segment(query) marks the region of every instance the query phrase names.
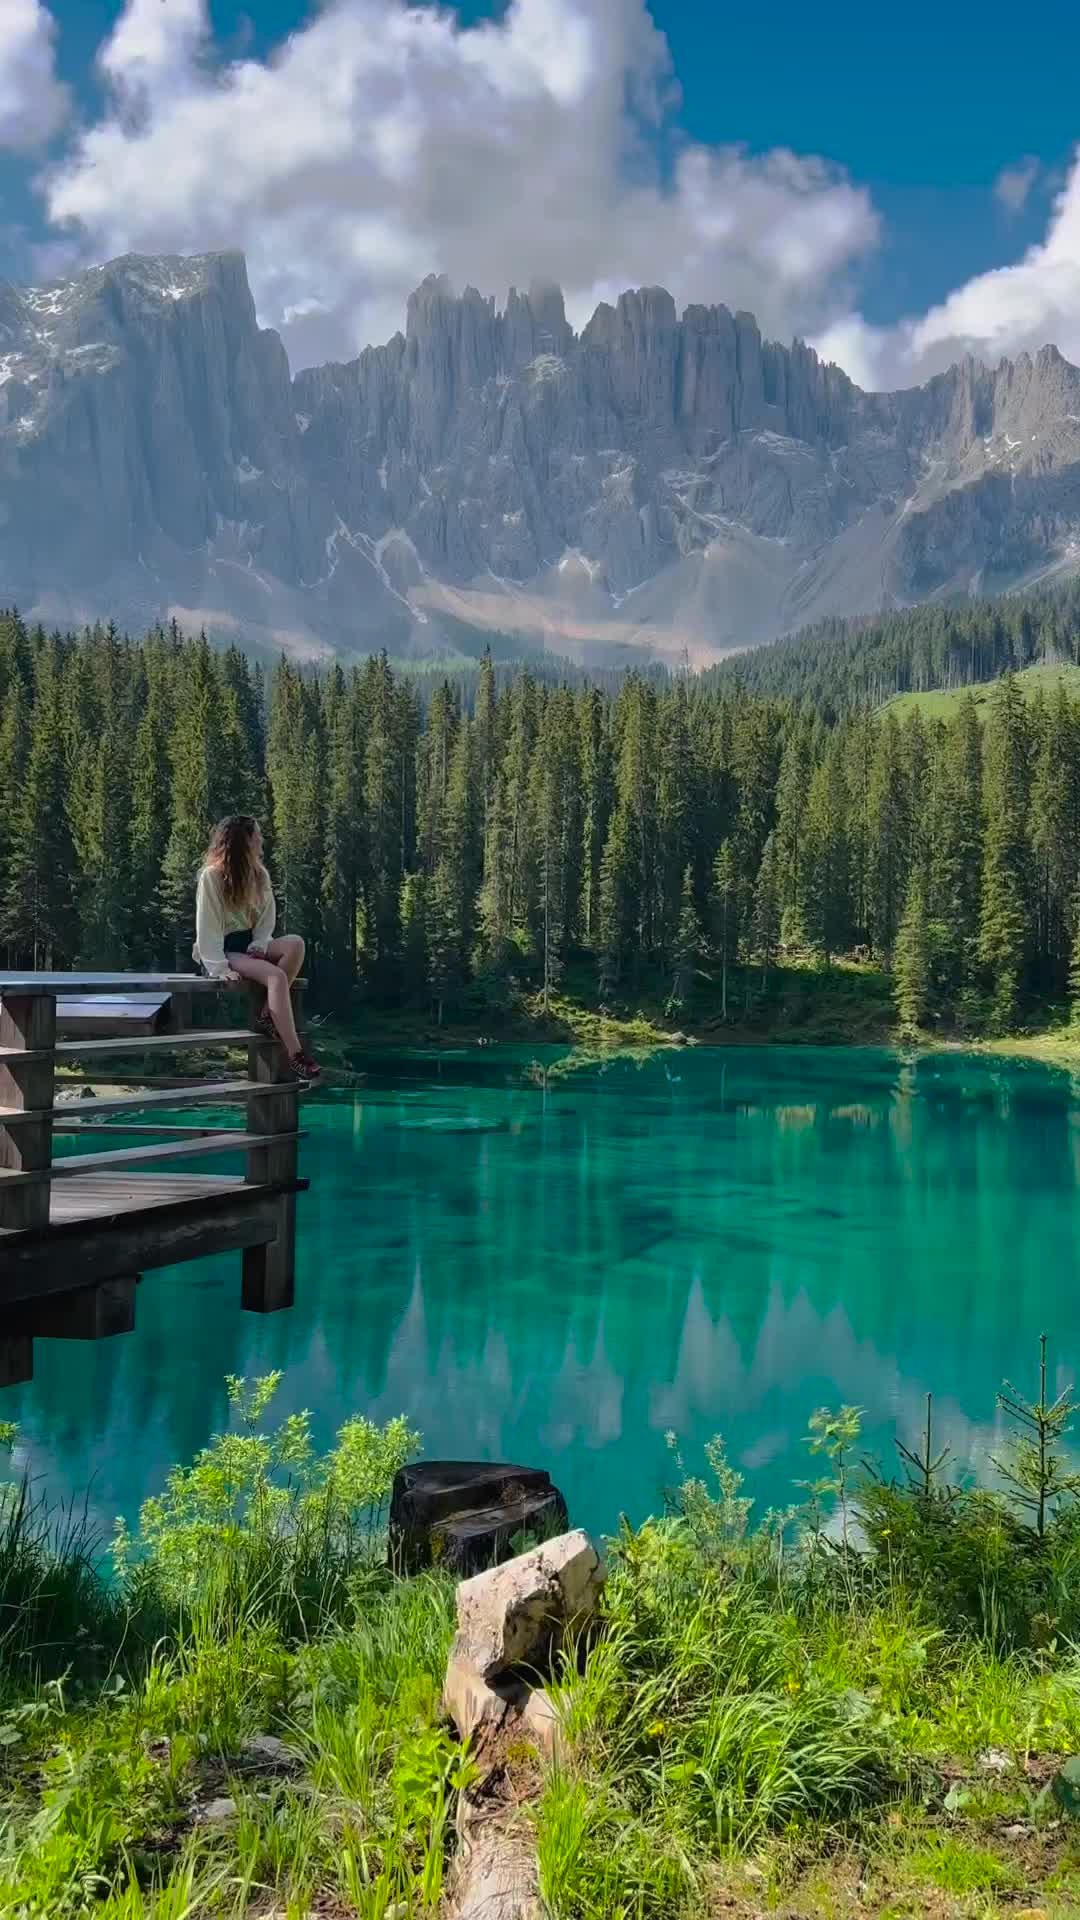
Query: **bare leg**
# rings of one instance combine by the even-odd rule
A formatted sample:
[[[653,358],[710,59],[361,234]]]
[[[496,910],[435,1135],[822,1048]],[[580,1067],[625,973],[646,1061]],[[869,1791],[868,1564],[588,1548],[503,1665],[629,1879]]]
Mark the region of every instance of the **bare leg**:
[[[291,985],[298,977],[302,969],[306,950],[304,939],[298,935],[283,935],[271,941],[266,950],[266,957],[285,972]]]
[[[301,1051],[292,1011],[289,976],[282,966],[275,964],[270,960],[244,953],[232,953],[227,956],[231,970],[239,977],[252,980],[263,986],[266,990],[268,1007],[277,1033],[291,1060]]]

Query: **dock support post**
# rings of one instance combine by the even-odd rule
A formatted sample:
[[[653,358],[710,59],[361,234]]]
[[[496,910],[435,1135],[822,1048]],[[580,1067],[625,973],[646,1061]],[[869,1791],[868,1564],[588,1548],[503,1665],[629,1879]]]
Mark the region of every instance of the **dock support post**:
[[[69,1292],[46,1296],[17,1310],[24,1330],[33,1337],[94,1341],[132,1332],[135,1324],[135,1298],[139,1276],[131,1275],[107,1280]]]
[[[33,1344],[31,1336],[20,1333],[0,1332],[0,1388],[17,1385],[31,1380],[33,1376]]]
[[[246,1183],[268,1185],[296,1181],[298,1165],[298,1087],[280,1042],[267,1038],[252,1043],[249,1050],[249,1074],[254,1086],[248,1102],[248,1128],[251,1133],[279,1135],[281,1140],[253,1150],[247,1155]],[[295,1275],[295,1193],[282,1193],[277,1197],[278,1231],[275,1240],[243,1251],[242,1307],[250,1312],[269,1313],[293,1306]]]
[[[0,1004],[0,1047],[14,1051],[0,1063],[0,1106],[42,1113],[42,1119],[7,1128],[0,1122],[0,1170],[23,1172],[48,1170],[52,1157],[52,1115],[55,1081],[56,999],[47,993],[6,998]],[[49,1225],[50,1181],[7,1189],[0,1179],[0,1228],[25,1228]],[[29,1057],[22,1063],[14,1056],[25,1051]]]

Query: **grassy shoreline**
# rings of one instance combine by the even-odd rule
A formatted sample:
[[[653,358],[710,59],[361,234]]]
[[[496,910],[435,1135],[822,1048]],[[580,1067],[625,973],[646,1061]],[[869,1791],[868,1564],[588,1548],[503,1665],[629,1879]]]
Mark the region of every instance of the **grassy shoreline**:
[[[768,970],[732,968],[728,1017],[722,1015],[715,981],[696,988],[691,1004],[672,1010],[649,984],[613,1007],[601,1007],[593,985],[581,976],[566,981],[544,1010],[541,994],[516,989],[498,1012],[450,1016],[439,1026],[422,1010],[385,1012],[370,1005],[345,1018],[329,1017],[319,1029],[319,1044],[328,1059],[345,1062],[350,1052],[422,1048],[435,1050],[501,1044],[567,1045],[586,1050],[628,1049],[646,1051],[687,1045],[708,1047],[799,1046],[878,1047],[914,1055],[961,1052],[1036,1061],[1065,1068],[1080,1067],[1080,1028],[1069,1025],[1065,1009],[1047,1009],[1048,1023],[999,1038],[945,1031],[905,1032],[895,1014],[891,976],[871,964],[839,961],[827,965],[793,964]]]
[[[523,1741],[460,1747],[439,1699],[453,1619],[453,1583],[436,1573],[398,1580],[386,1570],[379,1518],[395,1467],[418,1445],[405,1423],[348,1422],[329,1455],[315,1455],[304,1415],[273,1425],[267,1414],[278,1379],[230,1382],[231,1426],[145,1506],[136,1536],[118,1535],[111,1583],[78,1528],[58,1536],[12,1484],[0,1508],[0,1911],[26,1920],[414,1920],[453,1913],[457,1796],[477,1789],[536,1851],[545,1913],[553,1920],[744,1920],[770,1912],[827,1920],[863,1915],[1062,1920],[1080,1910],[1080,1834],[1071,1799],[1080,1736],[1079,1508],[1059,1448],[1072,1402],[1021,1408],[1041,1423],[1052,1463],[1044,1520],[1029,1455],[1013,1449],[999,1494],[951,1485],[929,1429],[894,1480],[858,1470],[858,1410],[816,1413],[808,1433],[811,1479],[790,1507],[751,1525],[751,1503],[717,1440],[706,1451],[705,1476],[688,1475],[672,1443],[675,1483],[664,1514],[608,1541],[608,1582],[600,1629],[548,1681],[562,1735],[557,1763]]]

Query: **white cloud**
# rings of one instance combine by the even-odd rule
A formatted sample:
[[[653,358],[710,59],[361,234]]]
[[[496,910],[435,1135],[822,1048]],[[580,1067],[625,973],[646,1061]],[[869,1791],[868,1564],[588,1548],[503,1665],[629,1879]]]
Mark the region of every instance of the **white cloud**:
[[[0,148],[30,149],[43,143],[53,134],[66,116],[68,105],[67,91],[56,79],[54,57],[55,21],[40,0],[0,0]]]
[[[1023,211],[1041,172],[1041,164],[1035,156],[1027,156],[1013,166],[1006,166],[999,173],[994,183],[993,192],[998,204],[1008,216],[1017,216]]]
[[[877,240],[877,219],[868,195],[820,160],[779,152],[761,156],[680,141],[672,122],[673,93],[666,45],[641,0],[513,0],[504,18],[463,29],[454,15],[393,0],[331,0],[266,59],[223,62],[214,51],[204,0],[129,0],[99,59],[109,98],[105,116],[81,133],[44,185],[51,220],[76,234],[87,257],[136,250],[163,252],[239,246],[246,251],[261,320],[283,328],[295,363],[346,353],[401,326],[407,293],[433,269],[489,292],[536,279],[560,281],[579,323],[598,300],[637,283],[666,284],[678,300],[723,300],[755,310],[765,331],[782,338],[826,325],[846,304],[842,290],[855,263]]]
[[[1069,174],[1054,203],[1045,238],[1028,250],[1019,262],[975,276],[923,316],[910,318],[891,328],[874,328],[855,312],[834,321],[814,340],[819,351],[843,365],[860,384],[879,387],[913,385],[944,369],[968,352],[990,363],[1053,343],[1070,360],[1080,364],[1080,147]]]

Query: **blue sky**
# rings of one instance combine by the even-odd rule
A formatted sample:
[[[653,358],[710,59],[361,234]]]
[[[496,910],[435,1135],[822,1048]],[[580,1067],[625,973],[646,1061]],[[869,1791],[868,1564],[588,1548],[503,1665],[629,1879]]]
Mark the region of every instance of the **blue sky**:
[[[0,28],[0,273],[41,276],[130,245],[149,252],[243,245],[261,317],[283,330],[294,361],[345,352],[401,323],[408,287],[431,268],[497,293],[529,274],[531,232],[538,275],[562,280],[577,320],[593,300],[637,279],[665,280],[677,295],[754,306],[769,331],[814,337],[862,379],[916,379],[966,344],[992,355],[1060,334],[1064,351],[1080,347],[1080,181],[1072,176],[1080,125],[1078,9],[1047,0],[1026,32],[1016,9],[913,3],[899,15],[838,3],[827,14],[782,0],[762,8],[723,8],[711,0],[651,0],[651,27],[644,0],[517,0],[514,9],[476,2],[403,30],[401,0],[248,1],[138,0],[3,0]],[[43,92],[38,139],[26,126],[31,89]],[[8,11],[23,37],[3,38]]]

